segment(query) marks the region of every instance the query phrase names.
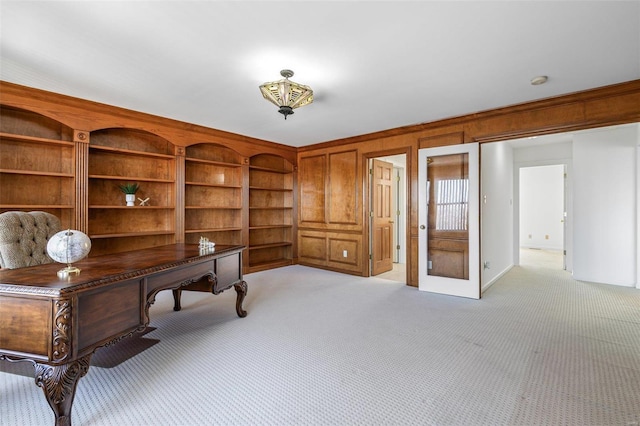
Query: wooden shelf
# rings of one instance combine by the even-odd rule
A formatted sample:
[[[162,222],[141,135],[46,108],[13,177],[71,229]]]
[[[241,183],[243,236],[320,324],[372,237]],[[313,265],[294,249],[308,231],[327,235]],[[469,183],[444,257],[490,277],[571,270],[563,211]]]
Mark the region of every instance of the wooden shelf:
[[[250,190],[266,191],[283,192],[292,192],[293,190],[294,189],[288,188],[279,188],[267,187],[249,186]]]
[[[4,132],[0,132],[0,139],[4,140],[10,140],[24,143],[43,144],[47,144],[60,145],[65,146],[74,147],[75,143],[71,141],[60,140],[22,135],[13,134]]]
[[[71,205],[45,204],[0,204],[0,209],[7,210],[34,210],[57,209],[72,210],[75,206]]]
[[[185,209],[198,210],[242,210],[242,207],[221,207],[201,206],[185,206]]]
[[[280,224],[276,224],[272,225],[251,226],[248,228],[251,230],[269,229],[288,228],[292,228],[293,226],[294,225]]]
[[[257,245],[252,245],[254,246],[249,247],[249,250],[259,250],[278,247],[283,247],[290,246],[293,244],[290,242],[276,242],[278,243],[273,243]]]
[[[185,230],[185,233],[191,234],[196,233],[202,233],[219,232],[238,231],[242,231],[242,228],[237,228],[232,227],[228,228],[216,228],[194,229],[189,229]]]
[[[116,154],[120,154],[128,156],[137,156],[148,157],[161,158],[171,160],[175,158],[173,155],[163,154],[151,152],[143,151],[139,151],[127,149],[112,147],[97,145],[91,145],[89,150],[109,152]]]
[[[163,179],[143,177],[133,176],[96,175],[89,175],[88,177],[91,179],[115,180],[124,181],[130,181],[151,182],[170,183],[174,183],[176,179]]]
[[[116,209],[139,210],[158,210],[156,209],[174,210],[176,206],[151,206],[153,205],[146,206],[134,205],[136,206],[116,205],[89,205],[89,209]]]
[[[288,174],[293,172],[293,170],[285,170],[281,169],[258,166],[249,165],[250,170],[257,170],[266,172],[284,174]]]
[[[284,206],[286,207],[249,207],[250,210],[284,210],[293,209],[293,207],[288,207]]]
[[[174,231],[168,230],[166,231],[157,231],[135,232],[118,233],[104,234],[91,234],[89,238],[95,239],[118,238],[133,237],[144,236],[165,235],[169,235],[174,234]]]
[[[249,264],[248,271],[249,273],[253,273],[265,270],[292,265],[292,260],[288,259],[281,259],[283,260],[264,261],[252,263]]]
[[[75,177],[74,174],[68,173],[49,172],[43,171],[28,170],[8,169],[0,169],[0,173],[11,174],[31,175],[34,176],[50,176],[54,177],[73,178]]]
[[[243,164],[230,163],[219,161],[203,159],[195,158],[191,157],[187,157],[186,156],[185,161],[189,162],[206,164],[215,165],[226,167],[241,167],[242,165]]]
[[[228,188],[233,189],[242,188],[242,185],[230,185],[218,184],[214,184],[203,182],[185,182],[185,185],[196,186],[212,187],[223,188]]]

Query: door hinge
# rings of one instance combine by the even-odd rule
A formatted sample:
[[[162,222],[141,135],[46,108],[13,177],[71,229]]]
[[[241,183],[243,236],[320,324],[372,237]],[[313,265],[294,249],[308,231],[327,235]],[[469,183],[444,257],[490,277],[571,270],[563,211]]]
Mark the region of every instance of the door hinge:
[[[397,209],[396,216],[400,216],[401,213],[399,209],[398,211]]]
[[[370,211],[370,217],[374,217],[374,212],[372,211]]]
[[[400,244],[399,246],[398,244],[396,247],[397,250],[400,250],[401,248]]]
[[[373,175],[373,169],[369,169],[369,174]]]
[[[369,257],[370,260],[372,260],[372,254],[370,254]]]

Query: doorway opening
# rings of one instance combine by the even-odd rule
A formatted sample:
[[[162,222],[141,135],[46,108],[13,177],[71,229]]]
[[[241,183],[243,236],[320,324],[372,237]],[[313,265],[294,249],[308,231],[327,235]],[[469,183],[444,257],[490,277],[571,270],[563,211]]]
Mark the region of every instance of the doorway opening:
[[[566,165],[562,164],[524,167],[519,168],[519,245],[520,265],[566,270],[565,254],[566,228],[566,198],[565,194],[566,180]]]
[[[367,195],[368,199],[367,203],[369,224],[369,275],[398,282],[407,283],[407,250],[408,246],[407,233],[408,197],[407,192],[407,157],[405,153],[366,157],[369,174]]]

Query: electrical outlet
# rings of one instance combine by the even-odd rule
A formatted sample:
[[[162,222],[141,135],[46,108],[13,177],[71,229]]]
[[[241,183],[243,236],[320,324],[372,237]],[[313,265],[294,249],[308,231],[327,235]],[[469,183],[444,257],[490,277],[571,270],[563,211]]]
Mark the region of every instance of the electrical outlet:
[[[343,256],[344,258],[348,257],[348,253],[347,250],[343,250]]]

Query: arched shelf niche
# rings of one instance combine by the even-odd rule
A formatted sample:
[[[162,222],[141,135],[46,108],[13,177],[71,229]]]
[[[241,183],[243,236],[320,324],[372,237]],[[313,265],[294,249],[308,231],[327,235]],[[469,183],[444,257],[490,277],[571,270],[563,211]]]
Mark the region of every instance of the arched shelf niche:
[[[143,130],[124,128],[109,128],[93,131],[90,135],[88,176],[89,234],[92,240],[91,255],[114,253],[176,243],[176,167],[175,146],[164,138]],[[126,206],[124,193],[118,187],[127,183],[138,184],[139,188],[135,195],[134,206]]]
[[[76,187],[75,144],[73,140],[73,129],[53,119],[34,112],[0,104],[0,212],[11,211],[45,211],[57,216],[64,227],[75,228],[75,191]]]
[[[250,157],[249,174],[249,257],[248,264],[249,272],[253,272],[292,264],[293,254],[294,224],[294,168],[292,164],[282,157],[271,154],[260,154]]]
[[[207,238],[213,243],[226,245],[244,245],[246,237],[243,228],[243,208],[244,204],[243,175],[243,157],[231,149],[215,143],[204,142],[191,145],[186,148],[185,162],[185,243],[198,243],[201,237]]]

